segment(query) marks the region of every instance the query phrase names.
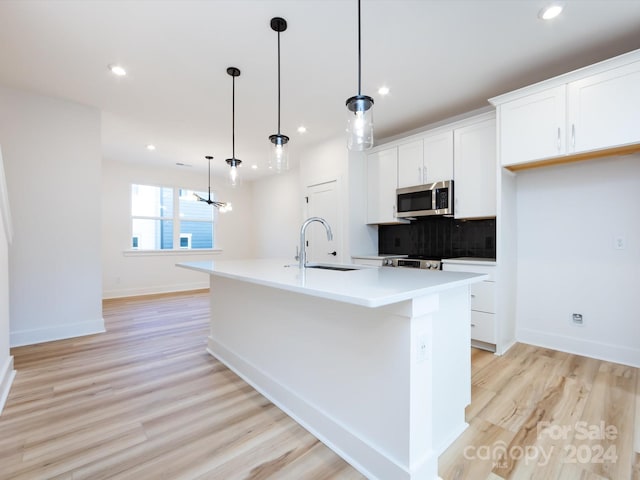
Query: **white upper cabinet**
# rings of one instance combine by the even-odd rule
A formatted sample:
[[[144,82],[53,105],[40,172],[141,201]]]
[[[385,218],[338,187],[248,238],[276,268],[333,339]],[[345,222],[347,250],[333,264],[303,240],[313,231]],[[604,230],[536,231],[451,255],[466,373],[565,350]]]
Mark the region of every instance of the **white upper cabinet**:
[[[417,185],[424,183],[423,176],[423,140],[421,139],[408,143],[402,144],[398,146],[398,188],[400,188]]]
[[[495,112],[481,114],[439,126],[435,129],[411,136],[377,148],[367,156],[367,224],[409,223],[406,219],[397,219],[397,200],[396,189],[454,179],[454,214],[456,218],[496,217],[496,139]]]
[[[565,116],[566,106],[566,87],[562,85],[523,97],[506,103],[500,106],[500,142],[502,165],[513,165],[565,154],[566,120]]]
[[[617,68],[568,84],[568,123],[570,127],[568,152],[581,152],[640,142],[640,61]]]
[[[367,155],[367,224],[376,224],[405,223],[407,221],[397,219],[396,214],[396,191],[398,183],[398,147],[392,147],[386,149],[377,151]]]
[[[496,162],[496,122],[494,117],[474,124],[459,128],[454,131],[454,147],[455,151],[454,162],[455,179],[454,186],[454,212],[455,218],[468,218],[491,217],[496,216],[496,181],[497,177]]]
[[[514,169],[586,159],[598,156],[615,155],[640,151],[640,49],[489,100],[497,107],[501,165]]]
[[[453,130],[449,130],[440,133],[428,135],[423,139],[424,149],[423,183],[430,183],[454,179],[454,153]]]
[[[441,132],[428,134],[423,138],[399,145],[398,150],[398,188],[406,187],[447,180],[451,180],[453,176],[453,129]]]

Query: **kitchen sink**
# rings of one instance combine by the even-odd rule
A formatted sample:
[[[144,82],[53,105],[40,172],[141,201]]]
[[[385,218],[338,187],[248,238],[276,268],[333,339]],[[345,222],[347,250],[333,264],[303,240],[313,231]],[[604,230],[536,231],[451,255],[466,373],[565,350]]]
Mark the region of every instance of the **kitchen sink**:
[[[354,267],[348,267],[332,265],[307,265],[306,268],[312,268],[329,270],[340,271],[350,271],[357,270],[360,268]]]

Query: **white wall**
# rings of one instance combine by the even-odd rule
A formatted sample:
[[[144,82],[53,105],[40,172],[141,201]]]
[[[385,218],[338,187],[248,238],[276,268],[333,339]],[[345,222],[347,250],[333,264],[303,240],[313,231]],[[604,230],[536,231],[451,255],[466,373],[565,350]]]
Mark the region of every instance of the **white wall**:
[[[341,202],[342,221],[339,230],[343,236],[341,243],[345,252],[343,261],[348,263],[352,254],[377,253],[377,228],[366,226],[366,154],[357,152],[348,152],[345,138],[341,136],[326,141],[299,153],[300,165],[298,169],[276,176],[271,176],[257,181],[253,183],[254,251],[257,257],[272,258],[279,257],[292,259],[299,241],[299,229],[306,215],[306,211],[303,199],[309,186],[337,180]]]
[[[299,229],[303,219],[302,201],[303,197],[300,184],[299,168],[276,175],[270,176],[258,181],[253,182],[252,199],[252,230],[253,250],[257,258],[290,258],[294,263],[294,256],[299,240]]]
[[[588,356],[640,366],[640,197],[640,155],[594,160],[569,165],[543,168],[517,173],[518,257],[517,337],[521,341]],[[571,319],[572,313],[582,313],[585,326],[573,326]],[[614,249],[615,237],[624,237],[626,244],[625,250]]]
[[[102,233],[103,297],[110,298],[204,288],[209,287],[209,278],[204,274],[176,267],[176,263],[193,261],[250,258],[254,256],[252,245],[252,217],[251,184],[244,185],[236,189],[227,187],[222,179],[212,179],[212,189],[216,194],[216,199],[233,203],[233,212],[216,215],[216,220],[214,247],[223,251],[215,254],[193,251],[170,254],[166,252],[154,255],[128,255],[131,239],[131,212],[130,195],[132,183],[182,187],[207,191],[207,173],[196,173],[186,167],[161,168],[130,164],[104,159],[102,173]]]
[[[9,338],[10,334],[9,281],[8,247],[12,236],[12,231],[11,216],[8,201],[7,187],[4,174],[2,153],[0,149],[0,414],[2,411],[5,403],[15,374],[13,367],[13,358],[10,354]]]
[[[377,227],[366,226],[366,154],[358,152],[349,152],[346,146],[346,138],[341,136],[326,141],[307,151],[301,157],[301,187],[305,193],[307,187],[313,185],[337,179],[342,201],[342,220],[341,231],[343,235],[343,248],[345,252],[344,261],[349,264],[351,255],[358,254],[377,253]]]
[[[15,346],[93,333],[104,330],[101,309],[100,220],[100,113],[95,109],[65,101],[0,87],[0,135],[12,210],[14,237],[9,253],[11,317],[11,344]]]

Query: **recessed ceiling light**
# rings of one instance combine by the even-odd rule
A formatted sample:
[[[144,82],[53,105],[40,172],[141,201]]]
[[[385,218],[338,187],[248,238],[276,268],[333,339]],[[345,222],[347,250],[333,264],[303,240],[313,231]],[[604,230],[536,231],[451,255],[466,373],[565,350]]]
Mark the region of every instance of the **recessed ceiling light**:
[[[181,162],[175,162],[176,166],[185,167],[190,167],[194,166],[192,164],[188,164]]]
[[[548,5],[539,11],[538,15],[540,19],[546,20],[550,20],[557,17],[563,10],[563,5],[559,3],[555,3]]]
[[[156,149],[155,145],[151,144],[147,144],[149,145],[146,145],[146,149],[150,151],[152,151]]]
[[[255,170],[258,169],[258,165],[254,164],[250,167]]]
[[[382,96],[388,95],[390,91],[390,90],[387,86],[383,86],[378,89],[378,94],[380,94]]]
[[[297,132],[301,134],[305,133],[307,130],[305,126],[304,125],[300,125],[297,129]]]
[[[115,64],[110,64],[108,67],[109,69],[114,75],[119,76],[124,76],[126,75],[126,71],[122,66]]]

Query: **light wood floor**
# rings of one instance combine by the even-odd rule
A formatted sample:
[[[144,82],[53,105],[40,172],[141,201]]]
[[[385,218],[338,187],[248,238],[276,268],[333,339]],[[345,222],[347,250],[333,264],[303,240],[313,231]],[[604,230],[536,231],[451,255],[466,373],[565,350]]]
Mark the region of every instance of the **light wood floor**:
[[[0,479],[220,479],[363,479],[355,470],[205,352],[209,310],[206,292],[188,293],[104,301],[104,316],[108,333],[13,349],[17,374],[0,421]],[[637,369],[518,344],[501,358],[479,350],[473,352],[473,382],[472,403],[466,412],[470,427],[440,458],[440,474],[444,480],[458,479],[489,480],[533,478],[548,480],[640,479],[640,373]],[[583,420],[588,427],[603,422],[618,429],[615,440],[577,440],[576,423]],[[546,466],[515,458],[519,452],[515,447],[533,447],[552,455]],[[617,462],[596,463],[600,445],[610,453],[615,446]],[[575,464],[563,456],[571,446],[576,447]],[[549,422],[550,429],[537,435],[538,422]],[[568,425],[565,439],[557,431]],[[503,458],[484,458],[505,451]]]

